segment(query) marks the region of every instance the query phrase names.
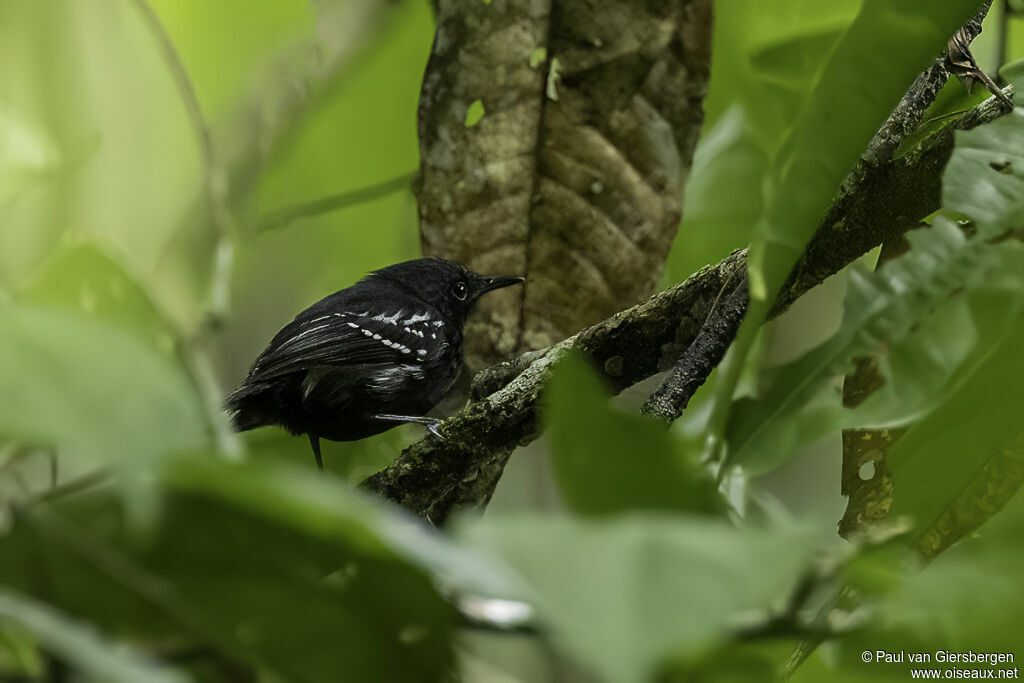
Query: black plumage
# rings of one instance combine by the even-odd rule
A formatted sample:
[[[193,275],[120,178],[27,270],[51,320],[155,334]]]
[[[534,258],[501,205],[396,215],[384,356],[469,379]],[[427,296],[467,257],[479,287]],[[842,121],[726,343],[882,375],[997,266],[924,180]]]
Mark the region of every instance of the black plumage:
[[[241,386],[224,401],[236,429],[242,431],[266,425],[280,425],[293,434],[308,434],[318,466],[322,468],[319,440],[352,441],[385,431],[402,422],[417,422],[434,431],[437,421],[423,416],[441,401],[457,378],[463,361],[463,325],[477,299],[488,291],[522,282],[524,278],[479,276],[457,263],[440,259],[421,259],[393,265],[374,272],[353,286],[330,295],[303,311],[277,334],[253,364]]]

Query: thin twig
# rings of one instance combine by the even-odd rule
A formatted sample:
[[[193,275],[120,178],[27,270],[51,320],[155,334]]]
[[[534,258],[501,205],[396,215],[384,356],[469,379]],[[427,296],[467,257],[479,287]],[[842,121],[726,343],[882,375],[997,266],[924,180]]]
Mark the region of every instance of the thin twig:
[[[97,470],[50,488],[36,496],[20,507],[24,509],[28,509],[38,504],[49,503],[79,494],[106,484],[110,481],[110,472],[106,470]]]
[[[222,389],[210,368],[210,360],[204,349],[207,335],[218,327],[229,307],[231,274],[233,268],[235,227],[230,208],[222,167],[217,163],[212,137],[194,87],[181,58],[158,16],[146,0],[135,0],[135,5],[159,48],[178,91],[199,147],[203,177],[203,190],[210,220],[217,233],[217,238],[207,299],[206,319],[191,338],[175,331],[176,341],[203,406],[207,422],[217,441],[220,452],[236,457],[241,451],[241,443],[229,426],[221,407]],[[177,326],[171,325],[172,330],[177,330]]]
[[[382,181],[378,183],[354,190],[335,194],[307,202],[287,206],[268,213],[257,220],[256,232],[264,232],[283,228],[298,219],[330,212],[358,204],[375,200],[397,192],[409,189],[417,175],[415,171]]]

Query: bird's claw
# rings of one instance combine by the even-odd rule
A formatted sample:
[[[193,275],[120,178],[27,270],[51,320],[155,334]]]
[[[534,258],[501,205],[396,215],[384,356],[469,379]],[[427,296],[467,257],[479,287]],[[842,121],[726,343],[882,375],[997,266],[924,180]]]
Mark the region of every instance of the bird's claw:
[[[412,423],[418,424],[424,427],[433,435],[441,441],[445,440],[439,429],[443,421],[436,418],[395,415],[392,414],[379,414],[372,416],[377,419],[389,421]]]

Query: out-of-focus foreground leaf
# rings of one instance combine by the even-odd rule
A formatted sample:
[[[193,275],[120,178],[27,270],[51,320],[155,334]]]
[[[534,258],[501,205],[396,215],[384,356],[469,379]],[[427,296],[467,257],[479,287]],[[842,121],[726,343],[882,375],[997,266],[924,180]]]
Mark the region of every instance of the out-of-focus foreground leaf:
[[[634,514],[619,516],[602,523],[577,519],[523,516],[504,518],[490,517],[468,528],[464,535],[476,547],[489,549],[505,559],[522,578],[542,617],[557,641],[586,666],[608,680],[623,683],[646,681],[667,658],[687,660],[706,651],[738,625],[734,620],[739,613],[765,609],[784,594],[810,559],[819,534],[802,528],[738,529],[724,522],[682,517]]]
[[[110,643],[105,642],[90,628],[71,619],[46,605],[7,590],[0,590],[0,629],[6,622],[15,624],[33,633],[50,651],[59,656],[92,681],[115,683],[184,683],[187,679],[182,675],[166,668],[158,667],[136,655],[114,649]]]
[[[173,657],[178,648],[200,648],[198,663],[259,669],[288,681],[359,680],[417,681],[438,680],[451,664],[452,611],[437,594],[426,574],[412,563],[448,576],[473,570],[473,563],[455,552],[445,557],[438,540],[376,501],[353,496],[341,482],[328,480],[305,468],[232,465],[206,457],[199,460],[178,458],[166,466],[169,488],[163,496],[159,521],[144,534],[132,533],[117,502],[102,492],[79,496],[46,508],[33,508],[18,517],[0,552],[0,581],[98,625],[113,637],[143,640],[154,653]],[[456,570],[441,571],[448,563]]]
[[[494,294],[482,302],[480,315],[467,328],[469,362],[474,365],[519,350],[546,346],[649,295],[672,242],[680,215],[680,197],[702,121],[701,103],[708,79],[710,43],[710,3],[705,0],[675,0],[663,3],[514,2],[497,3],[439,2],[438,28],[420,99],[421,176],[418,193],[424,253],[458,259],[478,271],[526,275],[526,287]]]
[[[571,355],[560,362],[547,386],[544,415],[551,452],[551,467],[564,499],[571,509],[582,514],[605,514],[638,509],[710,512],[721,508],[721,500],[712,479],[704,468],[681,459],[672,436],[659,421],[617,410],[608,405],[609,395],[596,375],[579,356]]]
[[[714,64],[705,105],[707,117],[685,190],[682,222],[667,264],[669,282],[680,282],[703,266],[717,261],[747,244],[763,208],[763,179],[770,161],[777,151],[830,52],[860,8],[861,0],[796,0],[780,4],[754,0],[734,0],[714,6]]]
[[[134,460],[140,466],[159,454],[201,447],[207,442],[209,431],[194,388],[183,368],[131,335],[77,313],[63,312],[37,307],[9,304],[0,307],[0,385],[5,396],[5,407],[0,413],[0,431],[4,436],[33,445],[57,446],[99,462],[127,464]]]

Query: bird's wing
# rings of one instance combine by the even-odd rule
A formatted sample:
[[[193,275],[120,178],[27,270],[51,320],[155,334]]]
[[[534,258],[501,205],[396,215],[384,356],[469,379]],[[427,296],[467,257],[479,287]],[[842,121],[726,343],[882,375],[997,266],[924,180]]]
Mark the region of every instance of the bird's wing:
[[[282,330],[256,361],[246,381],[250,383],[263,382],[294,373],[319,368],[369,364],[409,363],[414,364],[435,358],[440,344],[436,336],[431,340],[431,318],[424,320],[397,311],[397,314],[372,316],[338,312],[327,313],[304,319],[298,319]]]

